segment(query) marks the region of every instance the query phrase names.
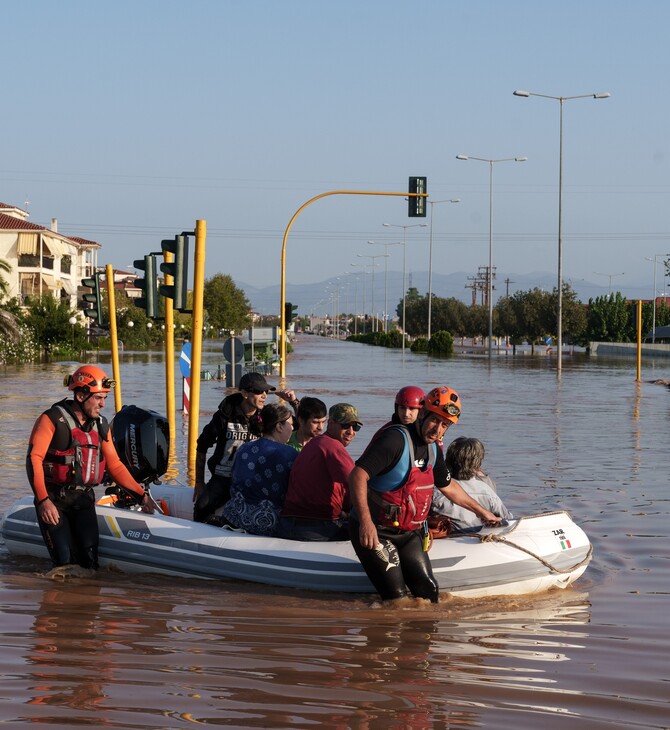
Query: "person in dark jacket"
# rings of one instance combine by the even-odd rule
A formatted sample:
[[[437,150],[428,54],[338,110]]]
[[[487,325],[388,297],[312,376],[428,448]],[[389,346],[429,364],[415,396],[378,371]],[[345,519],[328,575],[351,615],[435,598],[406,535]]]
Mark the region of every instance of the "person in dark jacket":
[[[234,457],[240,446],[261,436],[260,412],[266,403],[268,392],[277,390],[260,373],[250,372],[241,377],[238,391],[224,398],[211,420],[203,429],[197,441],[195,471],[194,510],[193,521],[222,525],[221,519],[214,513],[229,500]],[[278,395],[292,404],[296,401],[294,391],[277,391]],[[212,477],[205,483],[205,465],[209,468]],[[214,446],[212,457],[207,460],[207,453]]]

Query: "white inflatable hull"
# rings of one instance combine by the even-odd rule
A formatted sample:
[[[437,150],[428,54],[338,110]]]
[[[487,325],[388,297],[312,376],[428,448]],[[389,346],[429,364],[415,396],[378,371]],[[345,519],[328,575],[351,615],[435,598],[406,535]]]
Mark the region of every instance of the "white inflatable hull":
[[[367,593],[374,591],[349,542],[303,542],[256,536],[191,522],[192,490],[187,487],[156,486],[151,490],[154,497],[165,501],[170,516],[146,513],[97,504],[100,533],[100,564],[131,572],[149,572],[214,579],[235,579],[308,590]],[[568,586],[583,574],[591,557],[591,545],[584,531],[573,522],[569,514],[561,511],[512,520],[507,527],[485,529],[477,536],[453,537],[434,541],[430,551],[432,566],[442,592],[464,597],[527,594]],[[8,549],[15,554],[49,558],[36,519],[32,498],[27,496],[13,505],[3,519],[1,532]]]

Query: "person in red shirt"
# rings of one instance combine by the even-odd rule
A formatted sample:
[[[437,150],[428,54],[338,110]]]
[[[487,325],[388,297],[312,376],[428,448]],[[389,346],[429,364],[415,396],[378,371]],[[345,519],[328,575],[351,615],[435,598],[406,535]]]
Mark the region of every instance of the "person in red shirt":
[[[279,523],[278,536],[282,538],[313,541],[332,541],[348,539],[347,515],[350,507],[347,479],[355,464],[346,450],[362,426],[357,410],[352,404],[338,403],[330,408],[326,432],[311,439],[300,452],[293,465]]]
[[[112,442],[107,420],[100,414],[113,383],[99,367],[85,364],[65,379],[65,384],[74,396],[54,404],[37,419],[30,437],[26,465],[28,478],[35,497],[35,504],[39,526],[55,567],[72,564],[77,564],[85,568],[98,568],[98,528],[93,487],[101,483],[106,471],[125,490],[131,493],[146,512],[153,512],[151,499],[140,483],[136,482],[120,459]]]

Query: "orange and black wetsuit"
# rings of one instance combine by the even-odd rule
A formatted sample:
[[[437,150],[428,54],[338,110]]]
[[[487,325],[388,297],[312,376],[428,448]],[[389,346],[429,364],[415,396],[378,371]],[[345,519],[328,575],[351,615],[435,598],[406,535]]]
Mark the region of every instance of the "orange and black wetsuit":
[[[92,419],[81,425],[71,408],[73,402],[64,400],[52,406],[38,418],[31,433],[26,463],[28,477],[35,496],[35,506],[47,499],[51,500],[58,510],[60,519],[57,525],[46,524],[37,516],[44,540],[55,566],[77,564],[89,568],[96,568],[98,563],[97,551],[99,539],[93,487],[100,483],[106,470],[118,484],[141,500],[144,495],[143,487],[134,480],[118,456],[110,437],[106,418]]]

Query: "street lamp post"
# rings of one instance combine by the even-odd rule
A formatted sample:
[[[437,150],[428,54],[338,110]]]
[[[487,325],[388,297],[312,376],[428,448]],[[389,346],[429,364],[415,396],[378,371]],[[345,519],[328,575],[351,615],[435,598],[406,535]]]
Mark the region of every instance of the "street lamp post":
[[[489,246],[488,269],[487,284],[488,306],[488,357],[492,358],[493,320],[493,274],[492,251],[492,211],[493,167],[495,163],[508,161],[519,162],[523,162],[527,160],[527,156],[520,157],[493,159],[482,158],[463,155],[457,155],[455,159],[462,160],[472,160],[481,161],[489,164]]]
[[[596,275],[608,277],[609,281],[609,294],[611,297],[612,289],[612,278],[625,275],[625,272],[613,274],[606,273],[592,272]]]
[[[365,325],[365,321],[366,295],[366,269],[370,264],[361,264],[351,263],[350,265],[353,267],[361,267],[363,270],[363,304],[362,308],[363,312],[363,333],[364,335],[366,330]]]
[[[395,227],[403,229],[403,270],[402,277],[403,287],[402,310],[402,350],[403,356],[405,350],[406,328],[406,229],[414,227],[427,227],[428,224],[413,224],[407,225],[383,223],[383,227]]]
[[[357,331],[358,321],[358,286],[359,276],[357,273],[355,276],[355,283],[354,306],[354,333],[355,337],[358,333]]]
[[[74,350],[75,340],[75,326],[77,322],[77,318],[73,316],[68,320],[71,325],[72,341],[72,346]]]
[[[432,257],[433,235],[433,207],[435,204],[446,203],[460,203],[459,197],[454,199],[448,199],[437,201],[429,201],[430,207],[430,223],[429,246],[429,257],[428,280],[428,313],[427,336],[429,342],[431,338],[432,308]]]
[[[388,256],[389,258],[388,249],[389,246],[402,245],[402,242],[382,242],[369,240],[367,244],[382,245],[385,247],[385,254],[386,258],[384,263],[385,267],[384,276],[384,332],[388,333]]]
[[[533,96],[559,101],[560,110],[559,127],[559,190],[558,213],[558,278],[557,335],[557,373],[560,377],[562,369],[562,290],[563,286],[562,267],[562,217],[563,183],[563,106],[565,101],[569,100],[586,98],[601,99],[610,97],[610,92],[603,92],[572,96],[555,96],[531,92],[523,90],[514,90],[513,95],[527,98]]]
[[[375,306],[375,275],[374,268],[379,265],[375,264],[375,259],[380,258],[384,258],[388,256],[388,254],[367,255],[361,254],[357,254],[358,257],[363,257],[372,259],[372,287],[371,304],[373,320],[373,332],[377,331],[376,323],[377,321]]]
[[[667,258],[670,262],[670,254],[656,254],[652,257],[645,257],[645,260],[653,261],[654,265],[654,286],[652,302],[653,309],[652,312],[652,344],[655,344],[656,314],[657,284],[657,262],[659,258]]]

